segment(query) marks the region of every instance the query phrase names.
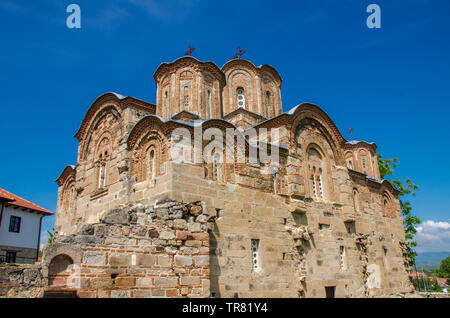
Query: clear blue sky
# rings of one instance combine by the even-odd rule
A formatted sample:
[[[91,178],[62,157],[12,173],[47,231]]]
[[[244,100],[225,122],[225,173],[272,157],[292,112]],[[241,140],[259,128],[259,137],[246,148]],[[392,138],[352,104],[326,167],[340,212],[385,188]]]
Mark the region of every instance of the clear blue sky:
[[[0,186],[53,211],[56,207],[57,186],[54,181],[66,165],[76,163],[77,140],[73,137],[91,103],[101,94],[112,91],[154,102],[156,94],[153,73],[161,62],[173,60],[183,55],[188,45],[195,47],[194,56],[201,60],[211,60],[220,66],[230,59],[239,45],[248,52],[243,56],[258,65],[269,64],[275,67],[283,77],[282,92],[284,112],[302,102],[312,102],[324,108],[347,139],[348,126],[355,127],[354,138],[376,142],[384,157],[399,157],[400,165],[396,172],[399,178],[409,177],[421,187],[413,203],[414,213],[424,220],[450,222],[450,148],[448,119],[450,114],[450,4],[449,0],[331,1],[219,1],[195,0],[175,1],[135,0],[111,1],[0,0],[0,61],[1,125]],[[82,13],[82,28],[78,30],[66,28],[66,7],[71,3],[79,3]],[[381,8],[382,29],[368,29],[366,25],[366,6],[376,2]],[[53,218],[46,218],[45,229],[52,227]]]

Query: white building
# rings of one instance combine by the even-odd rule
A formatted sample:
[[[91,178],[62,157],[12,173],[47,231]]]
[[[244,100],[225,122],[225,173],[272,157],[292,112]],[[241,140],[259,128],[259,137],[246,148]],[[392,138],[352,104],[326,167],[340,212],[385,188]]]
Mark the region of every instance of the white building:
[[[38,257],[42,219],[45,216],[54,214],[52,212],[5,190],[0,187],[0,262],[17,263],[25,264],[37,261]]]

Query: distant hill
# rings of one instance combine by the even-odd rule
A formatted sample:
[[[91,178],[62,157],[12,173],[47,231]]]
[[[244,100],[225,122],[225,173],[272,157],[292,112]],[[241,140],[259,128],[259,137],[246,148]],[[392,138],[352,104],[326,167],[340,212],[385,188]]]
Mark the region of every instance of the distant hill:
[[[441,261],[447,257],[450,256],[450,252],[425,252],[421,253],[418,253],[417,257],[416,258],[416,266],[418,270],[425,269],[432,269],[439,268],[440,264]]]

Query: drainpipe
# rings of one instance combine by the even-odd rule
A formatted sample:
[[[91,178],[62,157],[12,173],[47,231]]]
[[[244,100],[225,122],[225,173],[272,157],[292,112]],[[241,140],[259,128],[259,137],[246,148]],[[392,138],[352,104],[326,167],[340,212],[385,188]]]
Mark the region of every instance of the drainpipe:
[[[0,226],[1,228],[2,218],[4,209],[4,205],[5,203],[3,200],[1,203],[0,221]]]
[[[42,224],[42,220],[44,216],[42,215],[41,214],[40,221],[39,230],[38,234],[37,247],[36,257],[36,261],[38,261],[39,256],[40,244],[41,232]]]

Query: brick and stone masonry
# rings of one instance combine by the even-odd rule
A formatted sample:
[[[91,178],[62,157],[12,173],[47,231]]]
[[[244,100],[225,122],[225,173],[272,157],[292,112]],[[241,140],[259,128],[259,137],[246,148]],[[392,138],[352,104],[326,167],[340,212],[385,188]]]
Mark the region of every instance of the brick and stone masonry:
[[[112,93],[102,95],[90,106],[75,136],[79,142],[76,165],[67,166],[58,179],[58,200],[55,224],[55,242],[45,248],[40,279],[33,283],[18,274],[13,277],[5,273],[22,271],[1,266],[1,291],[4,296],[20,295],[26,289],[22,284],[35,285],[36,291],[26,295],[75,295],[80,297],[256,297],[376,297],[411,294],[413,287],[409,280],[405,236],[397,190],[387,181],[380,179],[375,144],[363,141],[347,141],[324,110],[310,103],[302,103],[283,113],[280,74],[270,65],[255,66],[251,61],[240,59],[229,61],[222,67],[187,56],[168,63],[162,63],[153,75],[156,85],[156,104]],[[170,156],[180,138],[173,132],[181,128],[193,135],[199,129],[204,135],[209,128],[224,134],[230,129],[248,136],[242,149],[224,144],[222,149],[231,149],[235,157],[243,153],[244,162],[176,161]],[[275,146],[279,153],[277,160],[252,162],[249,155],[253,149],[261,150],[264,145]],[[226,156],[205,141],[200,143],[201,152],[212,158]],[[181,154],[188,159],[194,154],[188,152]]]
[[[53,243],[45,248],[42,266],[37,265],[24,268],[8,265],[0,268],[0,291],[4,297],[42,297],[53,294],[73,292],[80,297],[208,297],[210,281],[209,260],[209,239],[208,228],[212,226],[211,220],[215,217],[203,213],[202,203],[182,204],[172,201],[166,201],[154,206],[144,206],[139,204],[129,209],[115,209],[101,217],[101,223],[84,225],[76,235],[56,236]]]

